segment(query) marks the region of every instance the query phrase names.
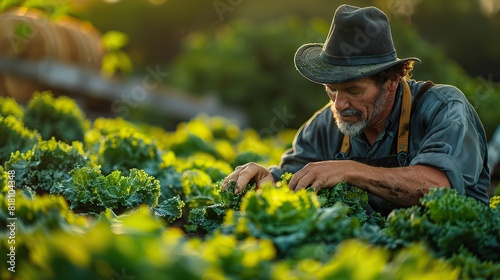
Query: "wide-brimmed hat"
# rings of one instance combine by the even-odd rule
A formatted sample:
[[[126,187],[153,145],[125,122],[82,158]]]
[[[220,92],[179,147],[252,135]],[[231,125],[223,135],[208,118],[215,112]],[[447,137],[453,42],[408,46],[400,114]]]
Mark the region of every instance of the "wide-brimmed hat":
[[[418,58],[414,57],[399,59],[396,52],[393,42],[388,18],[385,13],[375,7],[360,8],[348,5],[341,5],[335,12],[327,39],[324,43],[311,43],[300,46],[295,55],[295,65],[298,71],[306,78],[313,82],[323,84],[331,84],[347,82],[370,76],[397,64],[410,60],[421,62]]]

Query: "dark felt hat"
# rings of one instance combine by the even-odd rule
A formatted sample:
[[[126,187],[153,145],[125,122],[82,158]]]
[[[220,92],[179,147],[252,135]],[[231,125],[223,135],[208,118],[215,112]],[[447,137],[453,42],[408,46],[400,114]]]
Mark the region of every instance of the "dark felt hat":
[[[341,5],[336,11],[325,43],[311,43],[300,46],[295,55],[295,65],[298,71],[306,78],[316,83],[325,84],[344,83],[370,76],[397,64],[410,60],[421,62],[419,58],[413,57],[401,59],[397,58],[396,50],[394,46],[387,16],[382,11],[375,7],[360,8],[348,5]]]

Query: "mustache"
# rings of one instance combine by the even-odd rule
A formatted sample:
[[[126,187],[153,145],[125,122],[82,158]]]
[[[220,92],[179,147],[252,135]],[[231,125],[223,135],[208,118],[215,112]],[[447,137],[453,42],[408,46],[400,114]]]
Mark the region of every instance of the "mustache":
[[[340,112],[339,111],[340,116],[344,117],[353,116],[358,116],[358,117],[362,115],[361,111],[354,109],[346,109]]]

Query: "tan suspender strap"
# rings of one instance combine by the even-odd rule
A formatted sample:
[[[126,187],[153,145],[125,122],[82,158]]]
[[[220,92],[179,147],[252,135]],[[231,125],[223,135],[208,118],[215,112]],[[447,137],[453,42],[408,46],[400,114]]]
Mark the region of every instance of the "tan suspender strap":
[[[409,85],[406,79],[402,77],[403,92],[402,103],[399,123],[398,134],[397,153],[404,152],[408,153],[409,133],[409,129],[411,110],[411,93]],[[350,142],[349,135],[344,135],[340,152],[347,156],[350,149]]]
[[[347,155],[350,149],[350,139],[348,134],[344,135],[341,148],[341,152],[345,154],[343,155]]]
[[[404,152],[408,153],[409,133],[410,124],[411,106],[412,101],[411,98],[411,93],[409,85],[406,79],[404,77],[402,80],[403,89],[403,93],[401,110],[399,124],[398,132],[398,136],[397,153]]]

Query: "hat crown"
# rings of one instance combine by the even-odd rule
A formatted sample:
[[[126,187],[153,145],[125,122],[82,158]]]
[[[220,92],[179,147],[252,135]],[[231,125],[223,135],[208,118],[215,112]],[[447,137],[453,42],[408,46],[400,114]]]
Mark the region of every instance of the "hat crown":
[[[397,56],[393,41],[388,18],[382,11],[375,7],[369,7],[363,8],[347,5],[342,5],[336,11],[330,29],[329,33],[325,42],[320,56],[323,61],[330,64],[346,66],[382,63],[396,60]]]
[[[380,9],[373,7],[360,8],[348,5],[342,5],[336,11],[326,41],[322,43],[308,43],[299,47],[294,56],[294,63],[296,68],[302,76],[313,82],[323,84],[332,84],[349,82],[373,75],[398,64],[409,61],[422,62],[417,57],[410,57],[402,59],[398,58],[394,46],[387,16]]]

